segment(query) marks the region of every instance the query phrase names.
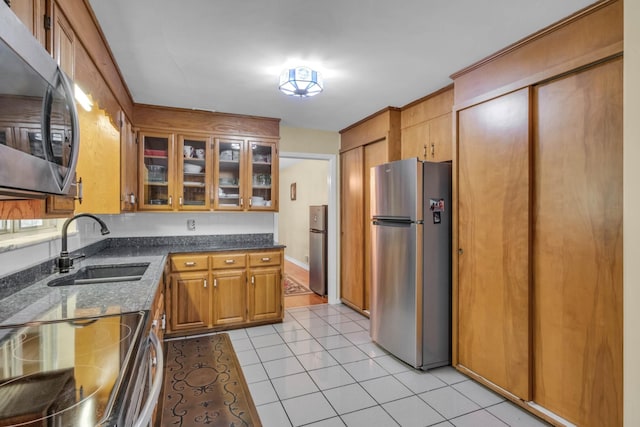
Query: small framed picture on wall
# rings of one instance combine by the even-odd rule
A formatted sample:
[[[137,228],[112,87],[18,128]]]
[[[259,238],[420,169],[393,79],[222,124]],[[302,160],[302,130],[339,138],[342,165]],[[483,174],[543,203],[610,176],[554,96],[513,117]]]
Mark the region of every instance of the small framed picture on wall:
[[[292,200],[296,200],[296,183],[292,183],[290,187],[290,199]]]

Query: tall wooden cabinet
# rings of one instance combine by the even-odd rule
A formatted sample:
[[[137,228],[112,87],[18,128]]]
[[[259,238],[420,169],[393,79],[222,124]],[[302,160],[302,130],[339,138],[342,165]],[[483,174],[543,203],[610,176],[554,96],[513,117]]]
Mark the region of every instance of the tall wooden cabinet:
[[[455,164],[456,219],[454,223],[454,366],[554,424],[564,425],[563,421],[582,426],[622,426],[622,355],[622,1],[607,1],[595,5],[454,75],[457,135]]]
[[[369,183],[371,167],[400,158],[400,110],[396,108],[387,108],[341,131],[341,153],[340,157],[341,167],[341,283],[340,298],[346,304],[366,314],[370,306],[370,259],[367,255],[370,251],[370,212],[369,207],[370,187]]]
[[[529,229],[530,217],[529,136],[528,131],[529,109],[529,92],[527,88],[474,106],[459,112],[458,202],[458,326],[459,364],[525,400],[530,400],[529,337],[530,324],[529,283]],[[494,333],[499,325],[504,325],[504,333]]]

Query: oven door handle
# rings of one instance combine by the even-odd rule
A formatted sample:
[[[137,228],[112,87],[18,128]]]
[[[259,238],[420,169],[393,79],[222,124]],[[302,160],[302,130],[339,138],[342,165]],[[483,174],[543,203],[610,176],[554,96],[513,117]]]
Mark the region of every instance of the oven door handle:
[[[162,346],[155,333],[151,330],[149,337],[151,343],[155,349],[156,355],[156,371],[153,380],[152,386],[150,390],[149,395],[142,410],[139,415],[138,419],[134,422],[133,427],[141,427],[148,426],[159,396],[163,378],[163,372],[164,360]]]

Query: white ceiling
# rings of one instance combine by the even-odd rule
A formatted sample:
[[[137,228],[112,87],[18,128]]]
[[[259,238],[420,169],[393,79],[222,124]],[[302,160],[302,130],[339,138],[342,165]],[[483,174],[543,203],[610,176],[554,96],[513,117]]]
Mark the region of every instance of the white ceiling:
[[[451,74],[516,41],[594,2],[589,0],[206,0],[89,0],[135,101],[141,103],[281,118],[285,126],[337,131],[387,106],[403,106],[451,83]],[[287,65],[310,65],[325,73],[325,91],[313,98],[297,98],[284,96],[277,89],[280,71]]]

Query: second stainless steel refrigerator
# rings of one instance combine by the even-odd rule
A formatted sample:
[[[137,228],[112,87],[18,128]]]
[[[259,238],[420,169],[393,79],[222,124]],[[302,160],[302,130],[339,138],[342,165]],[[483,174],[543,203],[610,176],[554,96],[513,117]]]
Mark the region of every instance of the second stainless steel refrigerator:
[[[309,215],[309,224],[310,228],[309,243],[309,285],[311,290],[317,294],[323,296],[327,294],[327,205],[319,205],[315,206],[310,206]]]
[[[370,330],[372,340],[400,359],[414,367],[426,369],[450,364],[451,297],[451,164],[421,162],[416,159],[408,159],[384,164],[371,169],[371,226],[372,252]]]

